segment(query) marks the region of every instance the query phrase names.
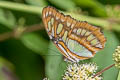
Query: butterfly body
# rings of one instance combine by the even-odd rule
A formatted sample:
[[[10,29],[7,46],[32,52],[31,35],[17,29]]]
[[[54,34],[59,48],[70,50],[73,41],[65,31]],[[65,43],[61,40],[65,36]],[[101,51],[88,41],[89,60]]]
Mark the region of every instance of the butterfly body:
[[[96,52],[104,48],[106,40],[103,34],[100,30],[100,28],[94,26],[87,23],[88,22],[82,21],[78,21],[74,19],[70,16],[68,15],[64,15],[64,14],[59,12],[59,11],[52,7],[48,6],[49,7],[45,7],[42,12],[42,18],[47,32],[50,38],[56,46],[66,58],[74,62],[79,62],[79,60],[89,59],[90,58],[95,56]]]

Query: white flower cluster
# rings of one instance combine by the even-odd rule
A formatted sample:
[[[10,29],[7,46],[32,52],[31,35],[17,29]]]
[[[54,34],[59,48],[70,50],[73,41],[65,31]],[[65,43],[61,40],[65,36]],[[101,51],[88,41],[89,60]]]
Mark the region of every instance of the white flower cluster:
[[[96,76],[95,78],[93,78],[93,74],[94,76],[96,72],[98,66],[94,63],[93,63],[79,64],[75,63],[73,64],[69,64],[66,71],[65,72],[65,76],[64,74],[63,80],[101,80],[104,79],[100,76]]]
[[[115,52],[113,54],[113,59],[115,63],[115,66],[120,69],[120,46],[118,46],[115,50]]]

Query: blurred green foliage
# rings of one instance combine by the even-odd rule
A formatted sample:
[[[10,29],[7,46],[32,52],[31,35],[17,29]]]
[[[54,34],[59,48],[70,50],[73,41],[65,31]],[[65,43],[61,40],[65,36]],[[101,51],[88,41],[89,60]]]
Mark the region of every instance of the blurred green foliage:
[[[107,39],[106,47],[102,51],[98,52],[94,58],[85,61],[89,61],[96,62],[99,67],[98,71],[99,71],[109,65],[113,64],[112,58],[112,54],[117,46],[119,45],[120,35],[119,37],[120,31],[120,1],[118,0],[66,0],[4,0],[0,0],[0,35],[1,35],[5,33],[14,31],[17,27],[23,27],[28,28],[33,25],[42,23],[41,16],[41,12],[43,7],[49,5],[53,6],[66,13],[71,15],[80,20],[87,21],[92,24],[97,26],[101,26]],[[66,62],[63,61],[63,57],[59,51],[55,46],[49,39],[47,34],[45,30],[40,30],[38,31],[26,33],[18,37],[19,38],[12,37],[6,40],[2,40],[0,39],[0,80],[10,80],[6,78],[6,73],[5,75],[2,71],[2,67],[4,67],[8,68],[10,72],[15,76],[17,77],[10,77],[15,79],[11,79],[13,80],[18,80],[16,79],[23,80],[41,80],[45,77],[47,77],[51,80],[61,80],[67,65]],[[119,71],[115,68],[114,67],[109,70],[105,72],[104,72],[102,76],[104,76],[103,80],[120,80],[120,75]],[[25,23],[22,25],[20,25],[20,18],[24,18]],[[10,2],[14,5],[9,5],[11,4],[8,2]],[[0,38],[3,38],[3,37],[0,36]]]

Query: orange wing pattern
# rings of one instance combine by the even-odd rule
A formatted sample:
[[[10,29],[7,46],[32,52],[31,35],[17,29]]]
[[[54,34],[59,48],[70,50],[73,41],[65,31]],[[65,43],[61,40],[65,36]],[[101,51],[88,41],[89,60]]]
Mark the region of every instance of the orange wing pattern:
[[[90,58],[94,56],[96,52],[104,48],[105,46],[106,39],[103,34],[100,30],[100,28],[94,26],[84,21],[78,21],[74,19],[70,16],[68,15],[64,15],[64,14],[59,12],[59,11],[52,7],[48,6],[49,7],[45,7],[42,12],[42,17],[45,27],[50,38],[56,46],[62,53],[65,57],[74,62],[78,62],[80,60],[86,59]]]

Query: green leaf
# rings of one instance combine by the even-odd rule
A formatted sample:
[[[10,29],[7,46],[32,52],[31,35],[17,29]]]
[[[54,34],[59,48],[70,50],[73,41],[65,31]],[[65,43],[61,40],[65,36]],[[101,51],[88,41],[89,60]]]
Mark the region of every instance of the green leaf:
[[[105,6],[101,4],[96,0],[72,0],[79,6],[85,8],[89,8],[90,12],[96,16],[105,17],[107,16],[107,14],[105,10]],[[88,6],[88,4],[89,4],[89,5]]]
[[[59,52],[54,44],[50,42],[50,44],[40,36],[38,36],[38,35],[34,33],[29,33],[31,34],[27,34],[21,37],[21,40],[25,46],[34,51],[38,53],[40,53],[40,55],[44,55],[46,64],[45,71],[46,71],[46,75],[51,79],[49,80],[61,80],[61,78],[65,68],[65,62],[64,64],[63,59],[61,53]]]
[[[0,50],[1,50],[3,54],[2,55],[8,58],[8,60],[12,62],[13,63],[14,63],[17,76],[18,76],[19,80],[38,80],[36,79],[42,80],[44,77],[44,61],[42,57],[26,47],[27,46],[24,46],[20,40],[12,39],[10,40],[8,40],[3,43],[2,42],[0,46]],[[13,80],[15,79],[10,79]],[[0,79],[1,80],[1,77]]]
[[[99,0],[100,2],[104,4],[115,5],[120,4],[120,0]]]
[[[47,2],[44,0],[26,0],[26,2],[32,5],[39,6],[47,6]]]
[[[46,61],[45,59],[46,63],[45,70],[47,77],[51,80],[63,80],[61,79],[63,74],[66,67],[66,65],[64,61],[63,62],[63,57],[56,47],[56,46],[52,44],[54,43],[50,43],[49,46],[50,48],[54,50],[55,51],[53,51],[49,49],[48,54],[51,54],[56,53],[56,55],[50,55],[46,56]]]
[[[63,9],[68,10],[72,10],[76,8],[76,6],[72,0],[49,0],[51,3]]]
[[[4,25],[11,29],[12,29],[17,26],[15,26],[16,24],[16,20],[14,16],[10,11],[6,10],[0,9],[0,24]]]
[[[117,80],[120,80],[120,70],[118,76]]]
[[[106,67],[111,66],[109,65],[114,64],[114,61],[112,59],[112,55],[115,50],[115,49],[119,43],[117,39],[114,34],[114,33],[107,31],[104,32],[104,33],[107,39],[107,42],[105,48],[101,51],[100,51],[96,54],[94,58],[92,58],[92,61],[98,63],[96,64],[100,67],[99,68],[98,67],[99,71],[105,68]],[[103,73],[103,80],[116,80],[118,74],[118,70],[114,67],[112,67],[112,68],[108,70]]]
[[[47,53],[48,47],[47,49],[48,45],[48,40],[47,42],[44,38],[37,34],[33,33],[28,33],[30,34],[26,34],[21,37],[21,40],[26,47],[36,52],[37,53],[41,54],[42,55],[47,55]]]

